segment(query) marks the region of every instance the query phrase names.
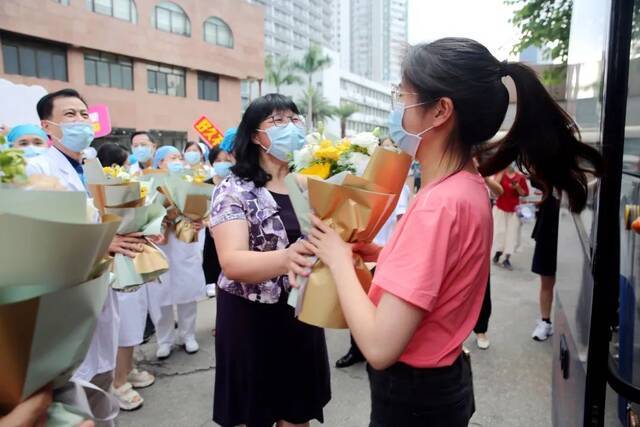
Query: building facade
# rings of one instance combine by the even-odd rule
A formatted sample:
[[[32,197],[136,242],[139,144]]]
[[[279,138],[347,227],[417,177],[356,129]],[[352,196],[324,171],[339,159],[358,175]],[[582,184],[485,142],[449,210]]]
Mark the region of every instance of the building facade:
[[[348,29],[341,30],[341,34],[348,34],[350,38],[349,49],[349,63],[351,72],[376,81],[395,82],[399,81],[401,63],[406,51],[408,34],[408,21],[407,16],[408,0],[348,0],[350,4],[349,12],[351,17],[347,20],[342,20],[341,25],[349,25]]]
[[[314,79],[314,84],[321,92],[330,105],[337,106],[344,104],[356,105],[357,111],[346,120],[346,135],[350,136],[362,131],[371,131],[376,127],[380,128],[382,135],[388,134],[388,119],[391,108],[391,87],[388,83],[375,81],[348,71],[341,63],[341,53],[328,49],[324,49],[324,53],[332,58],[331,65],[317,74]],[[327,133],[334,138],[340,136],[340,122],[338,117],[332,117],[325,120],[325,128]],[[301,90],[297,88],[297,92],[285,92],[297,100],[301,98]]]
[[[276,56],[287,55],[296,52],[306,51],[310,45],[315,44],[326,47],[334,47],[336,6],[341,0],[328,0],[317,2],[310,0],[248,0],[249,3],[260,5],[264,8],[264,26],[265,48],[266,54],[271,54]]]
[[[262,79],[264,72],[264,54],[263,13],[261,8],[235,0],[173,0],[2,0],[0,6],[0,77],[18,84],[42,86],[49,92],[68,87],[76,88],[92,104],[105,104],[109,107],[113,130],[111,138],[127,144],[133,130],[151,130],[161,142],[182,146],[187,139],[196,141],[197,135],[192,125],[200,116],[206,115],[223,129],[238,124],[241,112],[241,81],[247,79]]]

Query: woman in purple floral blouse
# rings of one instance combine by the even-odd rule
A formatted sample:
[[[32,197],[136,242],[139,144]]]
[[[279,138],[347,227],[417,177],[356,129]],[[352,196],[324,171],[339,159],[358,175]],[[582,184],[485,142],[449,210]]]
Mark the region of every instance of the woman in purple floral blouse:
[[[312,418],[323,422],[323,409],[330,399],[329,367],[324,333],[322,329],[299,322],[286,302],[290,287],[287,277],[289,261],[301,259],[305,252],[299,242],[300,228],[283,180],[289,172],[288,162],[293,152],[304,144],[304,123],[295,104],[288,98],[278,94],[270,94],[254,100],[245,112],[237,131],[234,148],[236,162],[231,175],[219,184],[213,194],[210,228],[218,253],[222,270],[218,283],[220,290],[217,299],[216,367],[213,420],[224,426],[245,425],[249,427],[273,426],[307,426]]]

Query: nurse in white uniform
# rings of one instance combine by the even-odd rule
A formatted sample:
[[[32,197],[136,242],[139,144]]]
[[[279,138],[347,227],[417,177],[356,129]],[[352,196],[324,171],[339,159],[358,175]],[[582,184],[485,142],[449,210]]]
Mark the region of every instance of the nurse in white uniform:
[[[167,234],[167,243],[162,247],[169,260],[169,271],[160,277],[160,283],[148,286],[150,302],[150,313],[156,328],[156,335],[158,343],[157,356],[161,360],[170,357],[173,345],[183,345],[187,353],[192,354],[199,350],[199,346],[195,338],[195,333],[197,309],[197,301],[205,297],[205,281],[202,265],[202,258],[204,239],[204,229],[201,222],[193,224],[199,229],[198,241],[193,243],[186,243],[181,241],[176,237],[173,225],[170,225]],[[162,146],[156,151],[153,162],[154,168],[168,170],[169,173],[180,173],[184,168],[181,152],[173,146]],[[174,327],[176,319],[178,323],[177,335]],[[174,306],[177,313],[177,320],[174,315]],[[173,216],[168,212],[168,219]]]
[[[32,158],[45,153],[49,148],[47,143],[48,139],[47,135],[41,127],[33,124],[22,124],[20,125],[14,126],[6,136],[6,140],[10,148],[22,150],[25,158]]]
[[[44,96],[38,103],[37,108],[42,127],[51,138],[52,146],[42,154],[29,159],[26,169],[27,175],[41,174],[56,177],[64,187],[71,191],[86,191],[83,181],[83,173],[81,163],[82,151],[89,146],[94,136],[87,109],[87,104],[74,89],[65,89]],[[116,299],[113,292],[109,292],[99,317],[89,350],[82,364],[73,375],[73,379],[91,381],[104,390],[109,390],[111,382],[111,373],[114,368],[118,341],[118,330],[119,322]],[[143,239],[127,236],[116,236],[109,248],[110,252],[133,256],[142,250]]]
[[[130,411],[140,408],[145,401],[135,389],[150,387],[155,381],[155,377],[147,371],[140,371],[134,367],[133,360],[134,347],[142,343],[146,321],[148,302],[148,292],[145,284],[134,291],[126,292],[115,292],[117,299],[120,321],[117,356],[113,382],[110,391],[117,399],[121,410]],[[125,167],[129,154],[127,150],[118,144],[108,142],[101,145],[97,152],[97,156],[103,166],[108,166],[116,165]]]

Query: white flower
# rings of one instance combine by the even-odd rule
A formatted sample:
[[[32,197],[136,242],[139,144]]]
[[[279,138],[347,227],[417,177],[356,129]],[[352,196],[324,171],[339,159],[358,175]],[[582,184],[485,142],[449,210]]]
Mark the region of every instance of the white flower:
[[[305,137],[306,144],[310,144],[315,145],[319,144],[322,139],[322,135],[318,132],[314,132],[309,134]]]
[[[361,132],[353,137],[350,142],[354,145],[362,147],[367,149],[369,155],[372,155],[379,143],[379,139],[371,132]]]
[[[356,152],[350,152],[344,157],[346,157],[344,162],[353,168],[355,171],[356,176],[362,176],[367,166],[371,156],[362,153]]]
[[[303,148],[293,153],[293,163],[296,171],[303,169],[310,166],[313,160],[313,155],[314,147],[310,145],[305,145]]]

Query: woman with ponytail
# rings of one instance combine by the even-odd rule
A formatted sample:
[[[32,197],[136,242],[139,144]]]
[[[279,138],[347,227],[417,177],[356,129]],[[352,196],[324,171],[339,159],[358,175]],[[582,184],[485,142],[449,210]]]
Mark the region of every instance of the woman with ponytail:
[[[410,49],[404,62],[402,82],[394,95],[394,109],[390,117],[391,135],[397,145],[421,164],[423,186],[384,248],[371,245],[352,247],[341,240],[337,233],[313,216],[314,227],[305,245],[309,253],[316,255],[331,269],[346,318],[355,339],[367,360],[372,399],[371,426],[467,426],[475,409],[470,364],[462,352],[462,344],[473,329],[481,307],[488,276],[493,227],[490,207],[481,174],[488,176],[503,170],[514,161],[544,186],[545,198],[555,189],[565,193],[572,211],[584,209],[587,198],[587,175],[602,173],[602,160],[597,151],[580,142],[574,122],[552,99],[531,69],[519,63],[501,63],[482,45],[472,40],[460,38],[446,38],[427,44],[420,44]],[[495,135],[504,119],[510,98],[502,79],[507,76],[513,79],[517,94],[517,114],[512,128],[503,139],[491,145],[484,144]],[[368,261],[377,261],[377,268],[368,296],[363,290],[353,269],[352,254],[355,250]],[[471,159],[480,149],[488,150],[478,170]],[[305,274],[309,265],[290,263],[291,273]]]

